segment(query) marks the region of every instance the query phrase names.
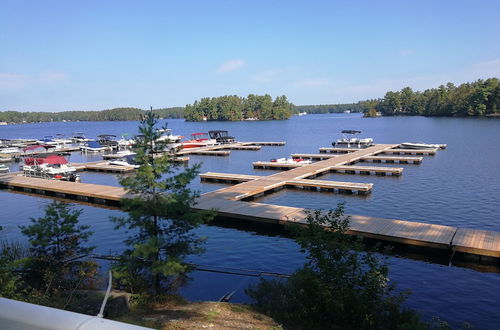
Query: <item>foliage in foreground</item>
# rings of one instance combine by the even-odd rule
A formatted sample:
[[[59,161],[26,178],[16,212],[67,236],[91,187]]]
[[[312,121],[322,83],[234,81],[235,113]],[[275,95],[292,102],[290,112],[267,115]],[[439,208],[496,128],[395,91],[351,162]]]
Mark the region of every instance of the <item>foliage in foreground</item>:
[[[93,251],[94,247],[85,246],[92,233],[87,225],[79,225],[78,219],[82,211],[72,209],[70,205],[63,202],[54,201],[45,208],[45,216],[40,218],[30,218],[32,224],[28,226],[19,226],[23,234],[29,238],[31,256],[24,260],[26,273],[25,280],[35,289],[48,292],[70,290],[90,283],[97,270],[97,265],[93,262],[80,259]]]
[[[120,183],[133,195],[122,200],[123,209],[128,212],[128,217],[113,218],[118,228],[125,228],[130,235],[125,242],[128,247],[113,267],[115,278],[119,287],[132,293],[150,295],[154,298],[167,293],[175,288],[175,284],[182,280],[189,268],[183,261],[185,256],[202,252],[202,240],[191,231],[214,216],[211,212],[194,212],[190,209],[195,203],[198,193],[189,189],[188,184],[199,174],[199,165],[181,170],[178,164],[171,161],[168,154],[158,155],[156,151],[165,149],[158,140],[161,133],[157,130],[158,118],[151,110],[144,117],[139,128],[140,135],[135,146],[136,162],[140,166],[132,175],[121,178]]]
[[[255,300],[256,307],[279,321],[294,328],[303,329],[324,329],[328,328],[351,329],[420,329],[426,326],[420,322],[417,314],[402,307],[406,294],[396,293],[394,285],[389,282],[387,262],[377,255],[367,250],[362,242],[346,235],[349,228],[349,218],[344,216],[343,204],[339,204],[336,210],[308,212],[307,219],[308,227],[296,227],[292,229],[296,236],[296,240],[307,257],[307,263],[295,272],[287,281],[275,280],[263,280],[258,284],[247,289],[247,294]]]

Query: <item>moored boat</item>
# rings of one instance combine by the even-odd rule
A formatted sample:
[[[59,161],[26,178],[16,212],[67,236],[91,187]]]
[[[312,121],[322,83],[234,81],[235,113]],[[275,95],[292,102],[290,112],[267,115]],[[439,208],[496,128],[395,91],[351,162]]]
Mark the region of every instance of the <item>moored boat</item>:
[[[95,141],[91,141],[89,142],[88,142],[83,146],[80,147],[80,150],[84,152],[102,152],[110,149],[110,147],[106,147],[100,144],[99,142]]]
[[[357,147],[359,148],[364,147],[368,147],[372,145],[373,145],[373,138],[359,138],[353,137],[357,134],[359,134],[362,132],[358,130],[342,130],[341,133],[343,134],[343,138],[339,139],[338,139],[334,142],[332,142],[332,146],[334,147],[338,145],[347,145],[348,149],[350,147]]]
[[[29,157],[25,158],[25,164],[22,168],[25,176],[41,178],[53,180],[79,181],[79,176],[76,172],[76,168],[72,166],[68,166],[67,160],[63,157],[55,155],[51,155],[47,157]]]
[[[446,148],[446,144],[431,144],[420,142],[405,142],[400,144],[402,148],[411,149],[421,149],[419,150],[428,149],[442,149]]]
[[[76,132],[72,134],[71,140],[75,143],[83,143],[87,142],[94,141],[94,139],[87,138],[84,134],[85,133],[80,132]]]
[[[271,162],[279,163],[292,164],[311,164],[312,162],[311,160],[300,158],[278,158],[276,159],[271,159]]]
[[[215,139],[217,143],[223,143],[223,144],[227,143],[231,143],[235,142],[235,138],[231,136],[228,135],[228,131],[224,130],[213,130],[208,132],[211,139]]]
[[[7,165],[0,164],[0,173],[2,174],[11,172],[10,171],[9,167],[5,166]]]
[[[188,141],[181,142],[180,147],[181,149],[194,148],[210,146],[217,144],[216,140],[209,137],[210,136],[206,133],[193,133],[191,136],[191,140],[186,140]]]

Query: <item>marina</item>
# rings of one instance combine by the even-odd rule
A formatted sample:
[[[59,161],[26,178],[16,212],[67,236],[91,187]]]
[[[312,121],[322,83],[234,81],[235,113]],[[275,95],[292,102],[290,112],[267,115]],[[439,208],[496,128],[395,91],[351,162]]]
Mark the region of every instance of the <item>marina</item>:
[[[198,210],[216,209],[219,216],[254,222],[272,223],[282,225],[286,223],[305,223],[307,214],[304,208],[281,206],[255,202],[255,199],[278,190],[299,188],[309,190],[343,193],[367,194],[374,188],[372,183],[355,183],[313,179],[318,176],[333,171],[353,174],[378,173],[402,175],[402,168],[381,168],[345,165],[359,161],[381,158],[386,161],[399,161],[405,163],[421,163],[421,157],[386,157],[374,156],[398,148],[397,144],[379,144],[326,159],[312,164],[308,164],[269,176],[244,175],[211,172],[200,174],[201,181],[224,182],[236,185],[203,194],[194,208]],[[431,224],[426,223],[355,215],[350,215],[350,234],[383,241],[430,248],[481,256],[500,258],[500,233],[486,230],[481,230]],[[121,198],[126,197],[127,193],[123,188],[95,184],[79,183],[24,177],[16,173],[0,175],[0,185],[7,188],[48,196],[77,200],[89,203],[119,205]],[[109,172],[134,170],[126,167],[120,169],[102,162],[71,164],[80,171],[91,170]]]

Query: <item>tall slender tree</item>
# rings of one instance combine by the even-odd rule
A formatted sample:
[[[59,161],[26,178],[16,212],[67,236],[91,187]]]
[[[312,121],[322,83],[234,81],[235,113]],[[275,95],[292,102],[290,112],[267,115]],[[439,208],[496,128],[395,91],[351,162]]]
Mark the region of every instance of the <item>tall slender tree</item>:
[[[113,218],[119,228],[124,228],[131,234],[125,242],[128,247],[113,267],[119,285],[134,293],[149,294],[154,298],[167,292],[173,288],[173,284],[190,269],[183,260],[186,255],[202,252],[202,240],[191,231],[201,224],[210,221],[214,212],[193,212],[191,208],[200,194],[187,186],[199,174],[199,165],[180,169],[178,164],[171,161],[171,156],[167,153],[159,155],[158,151],[167,147],[157,140],[161,134],[157,128],[159,120],[153,112],[149,111],[144,116],[139,125],[140,134],[136,138],[135,150],[137,163],[140,167],[131,175],[123,178],[119,181],[129,192],[131,196],[122,200],[123,209],[128,212],[128,217]]]

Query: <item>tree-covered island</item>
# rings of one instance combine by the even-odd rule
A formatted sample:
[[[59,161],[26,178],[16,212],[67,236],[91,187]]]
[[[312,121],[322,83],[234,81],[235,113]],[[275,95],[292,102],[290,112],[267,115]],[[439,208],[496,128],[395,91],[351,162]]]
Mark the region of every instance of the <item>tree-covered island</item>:
[[[227,95],[219,97],[207,98],[203,98],[185,107],[184,118],[188,121],[228,121],[251,120],[279,120],[288,119],[292,114],[292,109],[293,105],[288,101],[286,95],[278,96],[273,100],[271,96],[267,94],[262,96],[258,95],[250,94],[245,98],[234,95]]]
[[[496,116],[500,115],[500,80],[497,78],[490,78],[485,80],[480,79],[471,83],[466,83],[456,86],[450,82],[445,85],[441,85],[437,88],[428,89],[422,92],[414,91],[409,87],[405,87],[400,91],[388,91],[382,99],[369,100],[362,102],[366,117],[376,116],[377,111],[385,116],[402,115],[445,116],[463,117],[472,116]]]

